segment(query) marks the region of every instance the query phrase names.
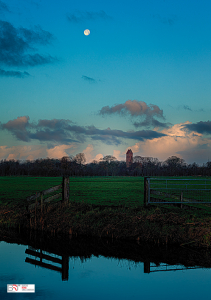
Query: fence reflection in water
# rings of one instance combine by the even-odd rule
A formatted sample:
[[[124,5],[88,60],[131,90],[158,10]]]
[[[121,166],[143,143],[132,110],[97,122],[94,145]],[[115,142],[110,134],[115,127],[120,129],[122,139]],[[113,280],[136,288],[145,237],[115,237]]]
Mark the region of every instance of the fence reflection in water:
[[[62,255],[61,258],[56,257],[56,254],[52,253],[51,253],[46,252],[45,254],[41,248],[40,250],[30,247],[29,248],[25,250],[25,253],[31,256],[35,256],[35,259],[30,258],[26,256],[25,262],[29,263],[33,265],[38,266],[55,271],[60,272],[62,275],[62,281],[67,281],[69,276],[69,256],[65,255]],[[46,260],[51,262],[51,264],[45,262]],[[56,263],[58,265],[53,265],[52,263]]]
[[[60,272],[62,275],[62,281],[67,281],[69,277],[69,256],[67,255],[59,255],[54,253],[50,253],[41,249],[36,249],[32,247],[29,246],[29,248],[25,250],[25,253],[36,258],[33,259],[28,257],[26,257],[25,262],[29,263],[33,265],[38,266],[54,271]],[[182,266],[181,264],[175,265],[171,265],[166,263],[162,263],[156,264],[152,262],[149,261],[151,260],[144,260],[144,273],[148,273],[166,271],[176,271],[192,269],[202,269],[202,267],[196,266]],[[45,262],[46,260],[51,262],[51,264]]]

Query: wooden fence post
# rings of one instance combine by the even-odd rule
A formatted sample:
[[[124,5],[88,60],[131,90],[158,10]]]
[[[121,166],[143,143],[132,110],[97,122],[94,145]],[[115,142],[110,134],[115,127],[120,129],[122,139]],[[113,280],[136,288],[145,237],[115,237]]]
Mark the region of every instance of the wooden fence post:
[[[63,177],[62,188],[62,202],[64,203],[68,203],[69,201],[69,177]]]
[[[38,202],[37,201],[37,194],[36,192],[36,196],[35,209],[35,230],[36,228],[36,220],[37,206]]]
[[[181,191],[180,199],[181,201],[181,208],[183,208],[182,201],[183,203],[183,191]]]
[[[43,193],[41,193],[41,214],[43,211],[44,204],[43,201]]]
[[[147,207],[148,203],[148,179],[147,181],[148,177],[144,177],[144,207]]]

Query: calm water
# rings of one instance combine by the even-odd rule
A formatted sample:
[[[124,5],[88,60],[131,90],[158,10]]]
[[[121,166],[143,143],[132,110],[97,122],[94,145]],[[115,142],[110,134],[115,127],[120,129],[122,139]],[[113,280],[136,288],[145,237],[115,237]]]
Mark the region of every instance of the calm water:
[[[24,244],[11,243],[1,240],[0,245],[0,299],[88,299],[92,300],[115,299],[186,299],[208,299],[210,295],[210,285],[211,275],[210,254],[205,252],[198,252],[188,249],[173,249],[159,248],[129,243],[120,243],[102,240],[74,239],[70,240],[41,238],[36,236],[26,240],[19,240]],[[17,284],[35,284],[35,294],[7,294],[6,289],[8,283]]]

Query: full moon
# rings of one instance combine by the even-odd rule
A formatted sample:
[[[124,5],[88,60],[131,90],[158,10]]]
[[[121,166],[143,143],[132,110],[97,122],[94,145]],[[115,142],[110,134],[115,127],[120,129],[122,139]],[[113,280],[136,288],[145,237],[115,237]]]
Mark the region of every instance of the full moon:
[[[84,35],[88,36],[90,34],[90,30],[89,29],[85,29],[87,30],[84,30]]]

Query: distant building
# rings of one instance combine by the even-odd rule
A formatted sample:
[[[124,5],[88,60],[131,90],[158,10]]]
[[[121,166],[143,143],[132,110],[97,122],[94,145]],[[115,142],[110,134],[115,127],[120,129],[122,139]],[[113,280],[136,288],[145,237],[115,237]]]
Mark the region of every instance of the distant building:
[[[131,149],[129,149],[126,154],[126,167],[129,168],[133,162],[133,153]]]

